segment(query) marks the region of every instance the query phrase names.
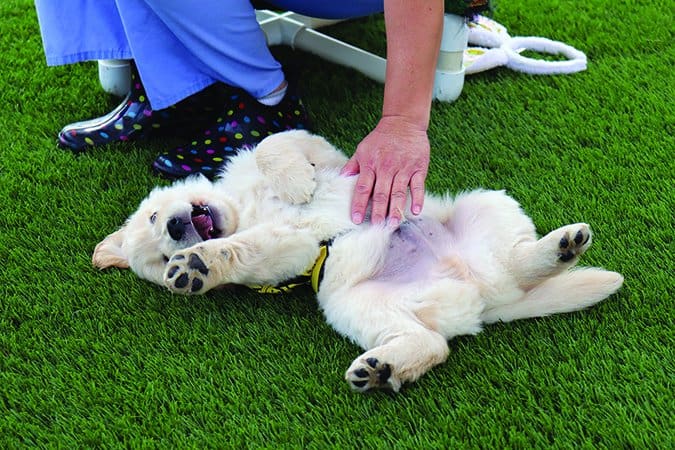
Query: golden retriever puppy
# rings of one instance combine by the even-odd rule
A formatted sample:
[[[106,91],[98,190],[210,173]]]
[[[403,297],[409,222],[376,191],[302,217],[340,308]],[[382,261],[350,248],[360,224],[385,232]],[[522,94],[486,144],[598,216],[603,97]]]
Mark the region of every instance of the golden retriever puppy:
[[[346,370],[346,378],[353,389],[389,388],[397,392],[403,383],[414,381],[431,368],[447,359],[447,340],[457,335],[478,333],[485,324],[581,310],[602,300],[618,290],[624,280],[620,274],[597,268],[573,268],[591,244],[591,231],[585,223],[568,224],[538,239],[533,223],[516,202],[502,191],[477,190],[453,197],[427,195],[422,216],[408,216],[399,226],[365,224],[355,225],[350,221],[350,203],[356,177],[339,176],[346,157],[323,139],[303,131],[290,131],[268,137],[253,150],[244,150],[234,157],[215,183],[199,176],[154,189],[120,229],[104,239],[94,250],[93,262],[96,267],[128,267],[141,277],[181,294],[201,294],[226,283],[283,290],[284,283],[306,273],[316,287],[319,305],[331,326],[366,350]]]

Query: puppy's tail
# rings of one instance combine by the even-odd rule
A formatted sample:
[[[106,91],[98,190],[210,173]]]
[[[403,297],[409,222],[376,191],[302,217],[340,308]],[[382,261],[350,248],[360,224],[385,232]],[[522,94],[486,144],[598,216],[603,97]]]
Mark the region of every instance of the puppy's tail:
[[[577,268],[548,279],[526,293],[525,297],[515,303],[495,306],[483,312],[483,319],[485,323],[504,322],[528,318],[541,317],[559,313],[565,313],[580,310],[596,304],[617,291],[623,283],[623,278],[620,274],[598,268]]]

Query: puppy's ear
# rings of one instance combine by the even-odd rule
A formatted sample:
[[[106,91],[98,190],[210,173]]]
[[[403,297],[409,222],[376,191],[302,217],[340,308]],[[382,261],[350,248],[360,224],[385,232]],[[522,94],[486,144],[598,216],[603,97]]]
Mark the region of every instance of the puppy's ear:
[[[92,258],[92,262],[94,266],[100,269],[105,269],[110,267],[127,268],[129,267],[128,257],[127,256],[122,248],[122,245],[126,231],[126,225],[117,231],[109,235],[95,247]]]

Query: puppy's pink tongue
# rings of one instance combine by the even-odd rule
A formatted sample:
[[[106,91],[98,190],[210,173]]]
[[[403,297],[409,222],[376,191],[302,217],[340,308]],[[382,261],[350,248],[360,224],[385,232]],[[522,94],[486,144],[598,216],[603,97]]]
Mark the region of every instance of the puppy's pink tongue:
[[[212,218],[207,214],[203,214],[192,217],[192,222],[200,236],[205,240],[209,239],[211,237],[210,235],[213,229],[213,225]]]

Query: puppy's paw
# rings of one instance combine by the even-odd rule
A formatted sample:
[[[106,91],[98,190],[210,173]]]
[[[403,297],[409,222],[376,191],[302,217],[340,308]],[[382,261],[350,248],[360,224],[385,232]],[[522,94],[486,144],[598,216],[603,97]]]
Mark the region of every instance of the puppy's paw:
[[[400,389],[401,383],[399,379],[394,375],[392,367],[390,364],[382,362],[377,358],[373,356],[366,358],[364,355],[353,362],[351,366],[347,371],[345,377],[352,389],[361,392],[365,392],[371,389],[378,388],[390,389],[396,392]]]
[[[568,263],[574,261],[579,257],[590,247],[592,234],[588,224],[580,223],[563,227],[559,229],[560,236],[558,241],[557,258],[560,263]]]
[[[181,294],[202,294],[214,286],[209,276],[211,275],[211,271],[202,258],[199,253],[192,249],[188,249],[173,255],[170,259],[167,265],[164,276],[164,283],[171,291]]]
[[[256,162],[260,170],[265,176],[274,192],[284,201],[291,204],[302,204],[310,201],[316,187],[315,168],[301,152],[291,151],[283,147],[279,148],[267,146],[260,146],[256,154]]]
[[[292,204],[302,204],[310,202],[316,187],[315,172],[314,167],[305,161],[300,161],[298,165],[291,168],[285,173],[283,177],[277,178],[273,187],[283,201]]]

